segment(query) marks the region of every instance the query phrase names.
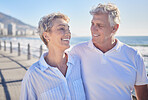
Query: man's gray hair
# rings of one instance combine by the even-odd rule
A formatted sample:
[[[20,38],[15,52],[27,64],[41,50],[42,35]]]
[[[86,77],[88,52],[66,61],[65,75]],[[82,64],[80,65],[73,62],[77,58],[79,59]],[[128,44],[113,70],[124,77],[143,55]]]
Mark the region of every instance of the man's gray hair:
[[[57,18],[62,18],[63,19],[68,23],[70,19],[68,18],[69,17],[61,13],[53,13],[46,16],[43,16],[40,20],[38,24],[38,32],[40,36],[40,37],[46,46],[47,44],[47,42],[43,36],[44,31],[45,32],[49,32],[53,25],[53,20]]]
[[[90,12],[91,15],[96,15],[102,13],[107,13],[109,18],[110,25],[113,26],[120,23],[120,14],[119,10],[116,5],[112,4],[113,3],[110,3],[106,4],[98,4],[98,6],[92,9]]]

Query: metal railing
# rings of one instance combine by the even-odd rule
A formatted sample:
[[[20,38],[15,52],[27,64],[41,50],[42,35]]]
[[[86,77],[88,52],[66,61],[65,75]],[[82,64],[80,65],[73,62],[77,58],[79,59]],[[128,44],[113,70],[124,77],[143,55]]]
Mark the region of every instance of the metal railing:
[[[31,55],[36,57],[39,58],[40,58],[43,52],[44,51],[45,51],[42,46],[41,44],[39,47],[40,48],[33,47],[32,48],[28,42],[28,45],[22,45],[19,43],[17,44],[17,48],[15,48],[13,46],[13,44],[10,40],[9,44],[11,45],[7,46],[8,42],[6,41],[0,41],[0,50],[2,50],[2,48],[5,50],[3,51],[7,51],[8,48],[10,51],[10,53],[13,53],[13,50],[15,49],[15,51],[17,51],[18,56],[21,56],[21,53],[24,52],[23,50],[20,50],[26,48],[27,47],[27,49],[26,49],[27,51],[25,51],[25,54],[27,54],[27,58],[28,60],[31,59]],[[39,53],[39,55],[40,56],[32,55],[31,50],[32,50],[35,49],[33,50]],[[25,46],[24,48],[20,48],[24,46]],[[3,46],[2,45],[3,42]]]

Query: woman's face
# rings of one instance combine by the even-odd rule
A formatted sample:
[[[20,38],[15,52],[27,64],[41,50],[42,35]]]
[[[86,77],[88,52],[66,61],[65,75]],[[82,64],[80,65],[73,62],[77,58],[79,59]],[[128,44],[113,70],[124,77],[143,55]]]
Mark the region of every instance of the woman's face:
[[[55,47],[59,49],[64,50],[70,47],[70,43],[69,45],[70,41],[71,35],[68,24],[65,20],[61,18],[56,18],[58,19],[54,19],[52,23],[53,23],[52,29],[51,27],[49,34],[48,32],[49,42],[48,44],[54,48]]]

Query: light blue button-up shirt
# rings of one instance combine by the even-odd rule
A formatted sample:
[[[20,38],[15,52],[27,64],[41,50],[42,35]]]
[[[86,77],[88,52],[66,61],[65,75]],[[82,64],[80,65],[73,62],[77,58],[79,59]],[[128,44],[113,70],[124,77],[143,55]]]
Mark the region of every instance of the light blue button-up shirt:
[[[46,53],[42,55],[39,61],[33,64],[27,71],[23,79],[21,89],[21,93],[20,100],[59,100],[85,100],[85,97],[83,85],[81,77],[80,68],[80,60],[76,57],[69,55],[68,54],[68,59],[67,66],[68,66],[66,75],[64,78],[64,75],[60,72],[58,68],[48,65],[44,59],[44,57],[48,54]]]

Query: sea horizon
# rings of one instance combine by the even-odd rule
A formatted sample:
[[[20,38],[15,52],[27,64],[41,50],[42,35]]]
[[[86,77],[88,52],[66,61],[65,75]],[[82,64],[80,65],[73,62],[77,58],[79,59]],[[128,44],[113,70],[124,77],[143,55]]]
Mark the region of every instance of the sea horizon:
[[[26,37],[22,36],[16,37],[12,37],[8,36],[10,37],[0,37],[1,45],[3,49],[4,45],[4,41],[6,41],[7,49],[8,51],[10,48],[10,43],[11,41],[13,45],[12,48],[13,46],[13,51],[16,51],[17,53],[18,43],[20,43],[21,47],[21,53],[26,54],[27,54],[27,45],[30,44],[31,51],[31,55],[37,58],[39,58],[40,54],[39,51],[40,53],[40,47],[42,44],[43,50],[43,52],[47,52],[48,51],[47,48],[42,41],[39,36],[37,37],[28,37],[28,36]],[[146,66],[147,73],[148,75],[148,36],[116,36],[117,39],[122,42],[133,47],[133,48],[138,50],[143,56],[144,58],[144,62]],[[73,46],[78,44],[79,43],[87,41],[88,41],[92,38],[89,36],[87,37],[72,37],[70,41],[70,48],[66,51],[69,51]]]

